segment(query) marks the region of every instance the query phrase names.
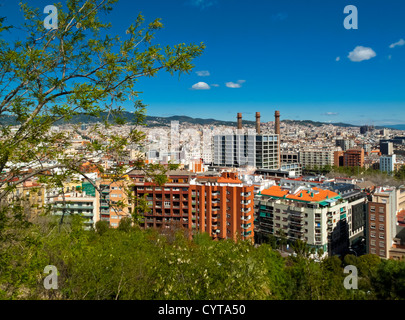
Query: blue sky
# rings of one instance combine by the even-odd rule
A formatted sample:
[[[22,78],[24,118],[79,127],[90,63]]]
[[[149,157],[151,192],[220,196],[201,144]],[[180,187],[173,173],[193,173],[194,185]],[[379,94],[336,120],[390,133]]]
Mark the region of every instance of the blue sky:
[[[207,47],[203,56],[195,60],[195,68],[193,72],[180,78],[163,73],[154,78],[140,80],[137,89],[143,93],[140,97],[148,107],[148,114],[156,116],[182,115],[235,121],[237,112],[241,112],[245,120],[254,120],[255,111],[261,112],[262,121],[273,121],[274,110],[280,110],[282,119],[309,120],[381,125],[405,123],[405,0],[366,0],[362,1],[348,0],[252,0],[248,1],[230,0],[149,0],[139,1],[121,0],[108,18],[113,24],[112,33],[124,34],[127,26],[141,11],[148,22],[160,17],[165,27],[156,34],[156,43],[168,44],[204,42]],[[343,11],[348,4],[358,7],[358,30],[345,30],[343,23],[346,16]],[[2,11],[11,19],[18,19],[17,1],[3,1]],[[40,7],[53,2],[36,0],[27,2]]]

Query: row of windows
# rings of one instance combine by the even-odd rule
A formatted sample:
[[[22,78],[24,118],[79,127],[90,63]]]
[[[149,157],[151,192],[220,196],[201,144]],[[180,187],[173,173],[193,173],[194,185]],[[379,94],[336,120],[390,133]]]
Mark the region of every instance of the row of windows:
[[[379,226],[379,230],[383,231],[385,228],[384,224],[380,224]],[[375,223],[371,223],[370,226],[371,229],[376,229],[376,225]]]
[[[379,207],[378,210],[379,213],[384,213],[385,209],[384,211],[385,208],[383,207]],[[376,208],[375,206],[370,206],[370,212],[375,212]]]
[[[383,241],[379,241],[379,247],[385,247],[385,242]],[[372,246],[376,246],[376,240],[371,240],[370,243]]]
[[[373,254],[377,254],[377,252],[376,248],[371,248],[371,253]],[[380,250],[379,253],[380,256],[385,256],[385,250]]]
[[[376,219],[376,218],[375,214],[371,214],[370,216],[370,220],[373,221],[377,220]],[[382,215],[380,215],[378,219],[380,222],[384,222],[384,216]]]

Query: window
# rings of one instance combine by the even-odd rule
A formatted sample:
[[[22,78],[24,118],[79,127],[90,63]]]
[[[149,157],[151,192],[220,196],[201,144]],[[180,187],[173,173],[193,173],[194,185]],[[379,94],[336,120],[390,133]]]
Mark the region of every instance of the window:
[[[384,207],[379,207],[379,213],[384,213]]]
[[[370,226],[371,229],[375,229],[376,227],[376,226],[373,222]]]
[[[380,222],[384,222],[384,216],[379,216],[379,220]]]
[[[375,206],[371,206],[370,209],[371,212],[375,212]]]
[[[373,221],[375,220],[375,214],[371,214],[370,216],[370,220]]]
[[[380,250],[380,256],[385,256],[385,250]]]
[[[376,240],[371,240],[371,242],[370,242],[372,246],[375,246],[376,242]]]
[[[376,237],[376,233],[375,232],[371,232],[370,234],[371,238],[375,238]]]
[[[383,231],[384,229],[384,225],[382,224],[380,225],[379,226],[379,230]]]
[[[384,241],[379,241],[379,245],[380,247],[384,247]]]

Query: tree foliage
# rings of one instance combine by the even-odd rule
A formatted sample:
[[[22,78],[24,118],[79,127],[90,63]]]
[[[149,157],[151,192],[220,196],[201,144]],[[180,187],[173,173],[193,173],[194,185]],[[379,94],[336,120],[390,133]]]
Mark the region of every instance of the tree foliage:
[[[42,11],[25,3],[20,3],[20,9],[26,20],[22,26],[6,25],[6,17],[0,20],[0,121],[11,117],[17,121],[18,126],[0,125],[0,200],[6,208],[11,207],[10,196],[23,182],[34,177],[49,188],[63,188],[63,184],[74,176],[78,176],[93,183],[82,169],[83,163],[89,163],[100,172],[114,177],[110,183],[118,182],[131,169],[141,169],[149,176],[156,178],[159,183],[164,183],[167,168],[155,165],[146,165],[142,156],[129,165],[120,161],[128,146],[141,149],[145,136],[141,130],[144,123],[146,107],[139,98],[136,83],[143,78],[157,76],[160,71],[181,75],[189,73],[194,66],[191,62],[203,53],[205,47],[203,43],[197,45],[182,43],[163,47],[155,42],[155,34],[164,27],[159,18],[147,23],[141,13],[128,23],[128,27],[119,34],[112,35],[108,15],[112,11],[117,0],[68,0],[62,4],[56,4],[58,17],[58,29],[48,29],[44,28]],[[101,122],[89,128],[87,134],[93,137],[80,152],[67,152],[72,145],[72,134],[78,132],[79,126],[73,126],[70,131],[51,131],[53,124],[68,120],[77,115],[99,117]],[[121,115],[124,110],[123,104],[129,104],[134,114],[131,131],[120,134],[109,129],[111,125],[122,126],[125,122]],[[114,161],[115,165],[107,169],[103,165],[103,157]],[[18,29],[19,38],[13,38],[13,31]],[[10,211],[5,217],[9,217],[14,213]]]
[[[20,229],[13,242],[2,248],[0,256],[0,297],[4,299],[34,299],[113,300],[118,299],[171,300],[225,300],[229,299],[242,300],[326,300],[367,299],[405,299],[404,280],[405,261],[384,261],[373,255],[347,257],[344,261],[333,255],[318,262],[301,254],[284,258],[267,243],[256,247],[245,241],[214,241],[206,234],[199,234],[190,239],[181,229],[163,233],[155,229],[144,230],[127,225],[120,229],[105,228],[102,233],[97,230],[83,231],[81,217],[69,217],[59,232],[58,222],[47,217],[25,229]],[[357,265],[359,272],[359,290],[345,290],[343,283],[346,276],[342,269],[347,262]],[[46,275],[43,271],[46,265],[55,265],[58,271],[58,289],[45,290],[43,284]]]

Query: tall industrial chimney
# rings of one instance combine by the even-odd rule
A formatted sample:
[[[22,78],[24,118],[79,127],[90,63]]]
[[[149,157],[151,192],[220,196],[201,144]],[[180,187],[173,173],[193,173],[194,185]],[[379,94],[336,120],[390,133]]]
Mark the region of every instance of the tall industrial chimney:
[[[256,112],[256,133],[259,135],[261,133],[260,124],[260,112]]]
[[[241,131],[242,127],[242,115],[241,113],[237,113],[237,129],[240,129]]]
[[[280,113],[279,111],[275,111],[275,134],[279,134],[279,135],[281,134],[280,129]]]
[[[280,148],[281,140],[280,119],[280,113],[279,111],[275,111],[275,134],[278,134],[278,167],[280,170],[281,166],[281,152]]]

